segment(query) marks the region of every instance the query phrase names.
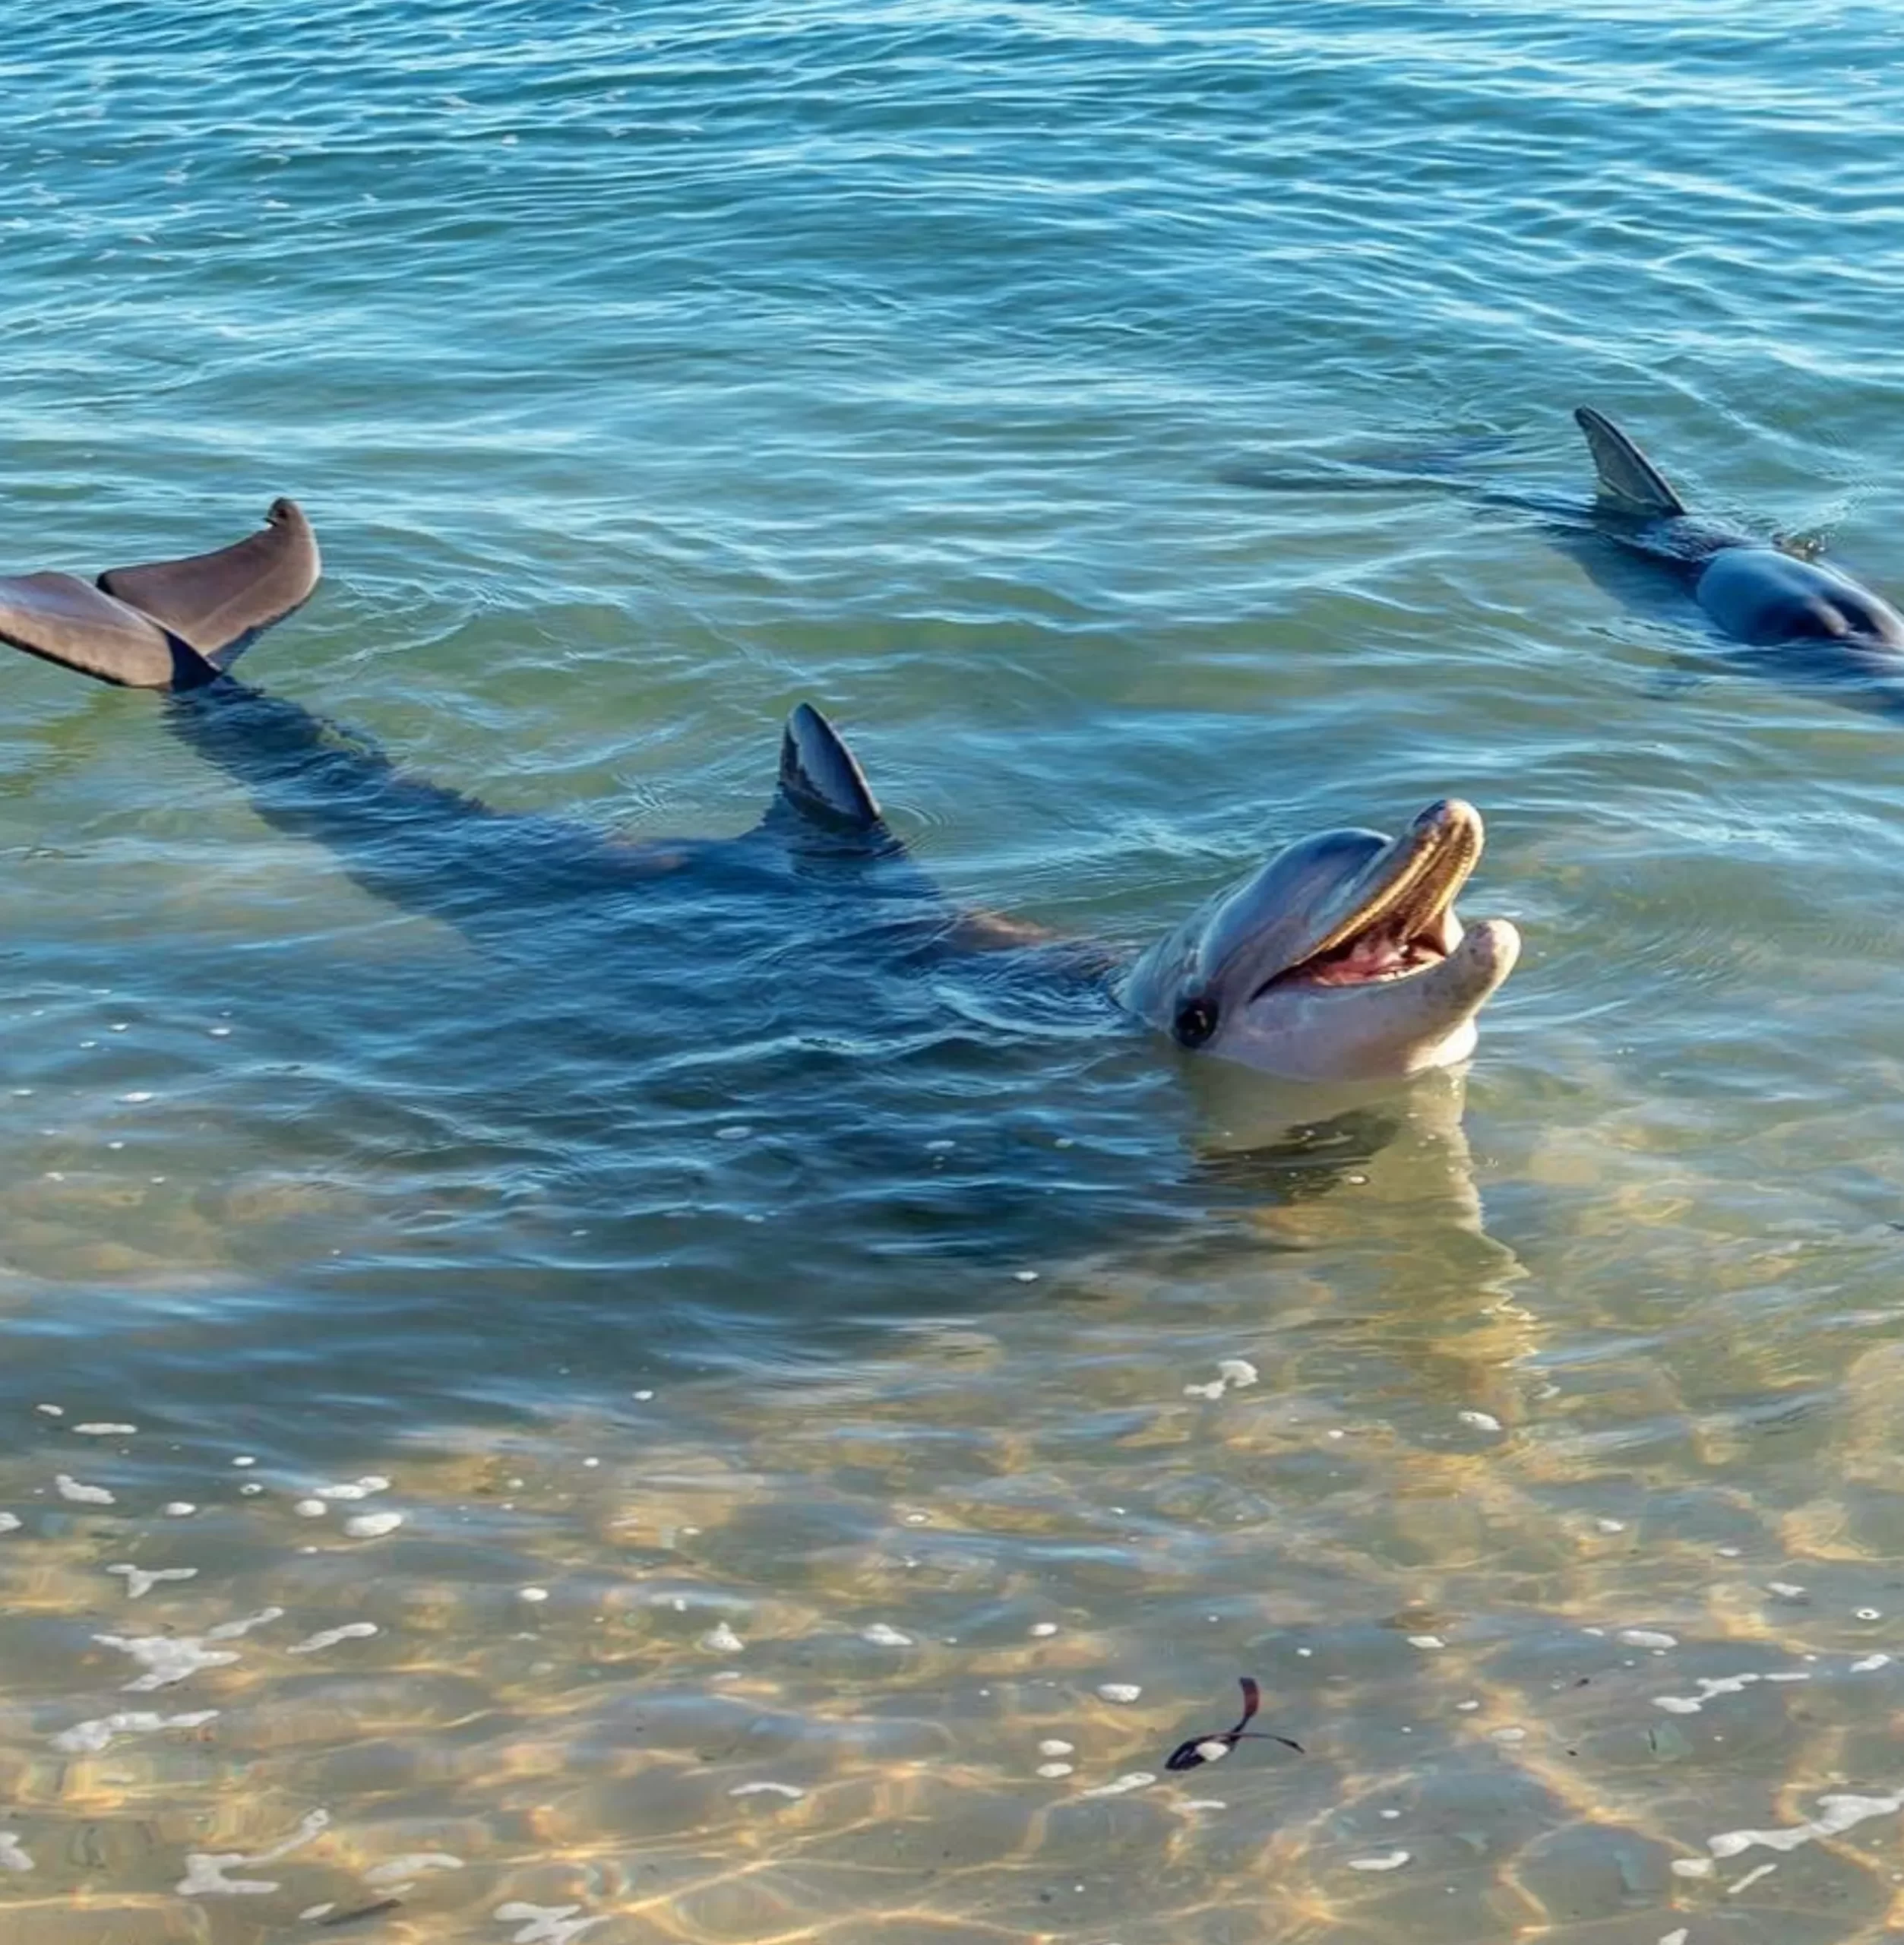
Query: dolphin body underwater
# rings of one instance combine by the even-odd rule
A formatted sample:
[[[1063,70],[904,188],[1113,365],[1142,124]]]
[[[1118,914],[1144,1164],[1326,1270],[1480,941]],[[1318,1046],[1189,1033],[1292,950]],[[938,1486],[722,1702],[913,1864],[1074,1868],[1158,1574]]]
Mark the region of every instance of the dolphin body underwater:
[[[798,925],[783,900],[804,897],[806,923],[916,963],[974,951],[1031,957],[1041,972],[1108,985],[1124,1010],[1191,1048],[1299,1082],[1384,1081],[1460,1062],[1475,1045],[1475,1015],[1513,969],[1520,939],[1504,919],[1462,926],[1453,906],[1482,846],[1479,814],[1453,800],[1430,805],[1397,839],[1349,830],[1304,838],[1216,899],[1124,969],[1096,950],[946,904],[892,833],[856,761],[819,711],[802,704],[785,726],[776,800],[756,829],[735,839],[631,843],[546,815],[505,813],[404,773],[373,746],[235,679],[230,666],[260,632],[300,607],[317,587],[321,561],[313,530],[294,502],[277,500],[261,532],[206,555],[108,571],[93,583],[60,572],[0,577],[0,640],[106,683],[168,691],[173,729],[244,783],[268,821],[326,843],[365,887],[404,907],[432,912],[484,943],[560,922],[571,968],[617,939],[631,900],[704,885],[716,899]]]
[[[1752,650],[1779,652],[1732,657],[1741,670],[1815,686],[1839,700],[1887,713],[1904,713],[1904,615],[1881,596],[1807,547],[1694,513],[1630,435],[1592,406],[1574,411],[1596,471],[1596,495],[1592,502],[1459,480],[1437,460],[1352,461],[1343,471],[1301,475],[1251,466],[1227,470],[1231,482],[1273,491],[1393,492],[1413,483],[1458,491],[1475,504],[1540,514],[1556,542],[1618,596],[1631,599],[1662,586],[1691,597],[1722,635]],[[1632,574],[1615,575],[1605,554],[1608,542]]]

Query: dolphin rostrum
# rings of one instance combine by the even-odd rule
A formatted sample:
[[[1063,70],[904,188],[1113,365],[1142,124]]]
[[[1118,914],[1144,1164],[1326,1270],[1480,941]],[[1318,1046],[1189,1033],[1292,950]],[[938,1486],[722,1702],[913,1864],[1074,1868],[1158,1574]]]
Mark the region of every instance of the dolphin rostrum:
[[[1000,918],[949,912],[893,834],[857,761],[818,710],[802,704],[785,726],[776,801],[757,830],[739,840],[630,843],[549,817],[508,814],[403,772],[372,746],[235,679],[229,666],[262,629],[299,608],[315,589],[321,563],[312,527],[293,501],[277,500],[263,530],[215,553],[109,571],[92,584],[62,573],[0,577],[0,640],[106,683],[168,691],[179,733],[245,783],[268,820],[327,843],[371,890],[489,937],[524,921],[527,905],[618,912],[625,893],[700,867],[732,901],[783,897],[795,881],[843,888],[815,855],[856,855],[884,868],[852,880],[884,901],[866,926],[901,949],[1044,952],[1052,969],[1103,980],[1114,961]],[[1473,1050],[1477,1014],[1513,967],[1519,935],[1504,919],[1462,927],[1453,906],[1482,850],[1482,819],[1472,807],[1452,799],[1431,805],[1392,841],[1368,830],[1332,831],[1294,843],[1143,954],[1112,988],[1125,1008],[1179,1044],[1298,1081],[1384,1080],[1459,1062]],[[799,870],[780,862],[791,844]]]

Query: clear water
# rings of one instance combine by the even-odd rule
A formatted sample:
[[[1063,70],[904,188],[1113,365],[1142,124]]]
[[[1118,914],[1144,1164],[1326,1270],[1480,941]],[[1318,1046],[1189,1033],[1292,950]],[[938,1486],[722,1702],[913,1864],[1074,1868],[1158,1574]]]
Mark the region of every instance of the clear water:
[[[221,543],[293,492],[325,540],[325,587],[245,665],[253,678],[492,805],[645,838],[732,835],[761,812],[783,713],[811,697],[845,725],[921,865],[954,899],[1125,946],[1287,837],[1469,795],[1491,819],[1473,909],[1517,917],[1529,952],[1490,1017],[1466,1094],[1305,1107],[1180,1064],[1074,986],[911,957],[824,859],[766,885],[692,874],[578,903],[565,842],[493,858],[470,906],[429,823],[365,866],[300,824],[294,784],[204,757],[159,705],[21,659],[4,672],[0,1425],[0,1890],[8,1945],[279,1941],[377,1905],[345,1935],[426,1940],[988,1942],[1817,1945],[1897,1935],[1904,1283],[1904,860],[1896,723],[1725,662],[1688,610],[1454,486],[1583,487],[1574,402],[1624,417],[1700,504],[1808,531],[1899,587],[1894,90],[1904,18],[1880,5],[250,5],[20,8],[4,50],[5,556],[86,569]],[[1254,493],[1229,473],[1431,453],[1450,490]],[[1162,1761],[1182,1737],[1228,1725],[1245,1673],[1286,1735],[1182,1776]]]

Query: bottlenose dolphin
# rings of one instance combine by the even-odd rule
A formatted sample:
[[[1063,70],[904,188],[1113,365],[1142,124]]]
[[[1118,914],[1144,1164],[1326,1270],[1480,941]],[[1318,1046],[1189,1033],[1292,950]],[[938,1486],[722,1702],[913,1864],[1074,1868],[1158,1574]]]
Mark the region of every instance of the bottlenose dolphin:
[[[316,587],[321,562],[312,527],[293,501],[277,500],[261,533],[206,555],[106,571],[95,583],[50,572],[0,579],[0,640],[106,683],[167,691],[179,733],[245,783],[269,821],[326,842],[366,887],[401,905],[433,912],[487,941],[558,906],[618,922],[625,895],[688,873],[772,905],[805,887],[838,901],[840,912],[809,916],[838,932],[849,899],[870,896],[858,930],[901,954],[1029,951],[1053,975],[1105,982],[1130,1013],[1170,1034],[1177,1044],[1299,1081],[1395,1079],[1463,1060],[1475,1045],[1475,1015],[1513,966],[1519,935],[1502,919],[1463,928],[1453,906],[1482,849],[1479,814],[1453,800],[1430,805],[1399,839],[1349,830],[1303,839],[1207,905],[1118,978],[1113,957],[994,916],[949,909],[894,837],[858,762],[819,710],[801,704],[783,732],[777,798],[759,827],[740,838],[630,843],[555,818],[507,814],[404,773],[372,745],[236,681],[230,665],[262,629],[299,608]]]
[[[1226,469],[1232,482],[1273,491],[1392,492],[1412,485],[1457,492],[1474,504],[1539,514],[1551,539],[1618,598],[1643,597],[1649,585],[1689,595],[1722,634],[1754,650],[1779,648],[1778,657],[1737,656],[1741,669],[1820,685],[1842,700],[1888,713],[1904,713],[1904,614],[1807,545],[1693,514],[1656,466],[1625,432],[1594,407],[1581,406],[1574,413],[1596,466],[1596,493],[1591,502],[1461,478],[1464,452],[1375,457],[1317,473],[1251,466]],[[1608,542],[1630,571],[1619,573],[1607,552]]]
[[[1583,405],[1574,413],[1595,463],[1605,530],[1611,538],[1637,552],[1665,563],[1683,577],[1696,601],[1723,632],[1753,647],[1820,641],[1837,646],[1853,666],[1868,660],[1868,672],[1887,676],[1904,673],[1904,616],[1877,594],[1807,550],[1694,516],[1637,444],[1603,414]]]

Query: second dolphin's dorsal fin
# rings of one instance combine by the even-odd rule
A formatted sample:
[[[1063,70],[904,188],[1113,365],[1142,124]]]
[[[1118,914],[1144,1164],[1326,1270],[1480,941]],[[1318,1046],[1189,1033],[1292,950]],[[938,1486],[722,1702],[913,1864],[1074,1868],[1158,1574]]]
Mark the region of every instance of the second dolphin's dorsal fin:
[[[1685,515],[1687,508],[1672,486],[1633,441],[1608,419],[1590,406],[1576,407],[1574,416],[1584,435],[1596,469],[1599,493],[1629,510],[1659,517],[1678,517]]]
[[[87,580],[59,571],[0,577],[0,640],[45,659],[115,685],[175,691],[201,687],[218,678],[219,668],[144,615]]]
[[[114,568],[100,576],[99,586],[108,594],[150,618],[220,668],[228,666],[260,632],[303,605],[317,586],[321,569],[320,554],[312,526],[295,501],[281,498],[271,504],[264,529],[218,551],[179,560]]]
[[[883,814],[856,760],[827,719],[810,704],[801,704],[789,715],[783,737],[778,784],[783,800],[801,813],[835,830],[870,833],[883,828]]]

